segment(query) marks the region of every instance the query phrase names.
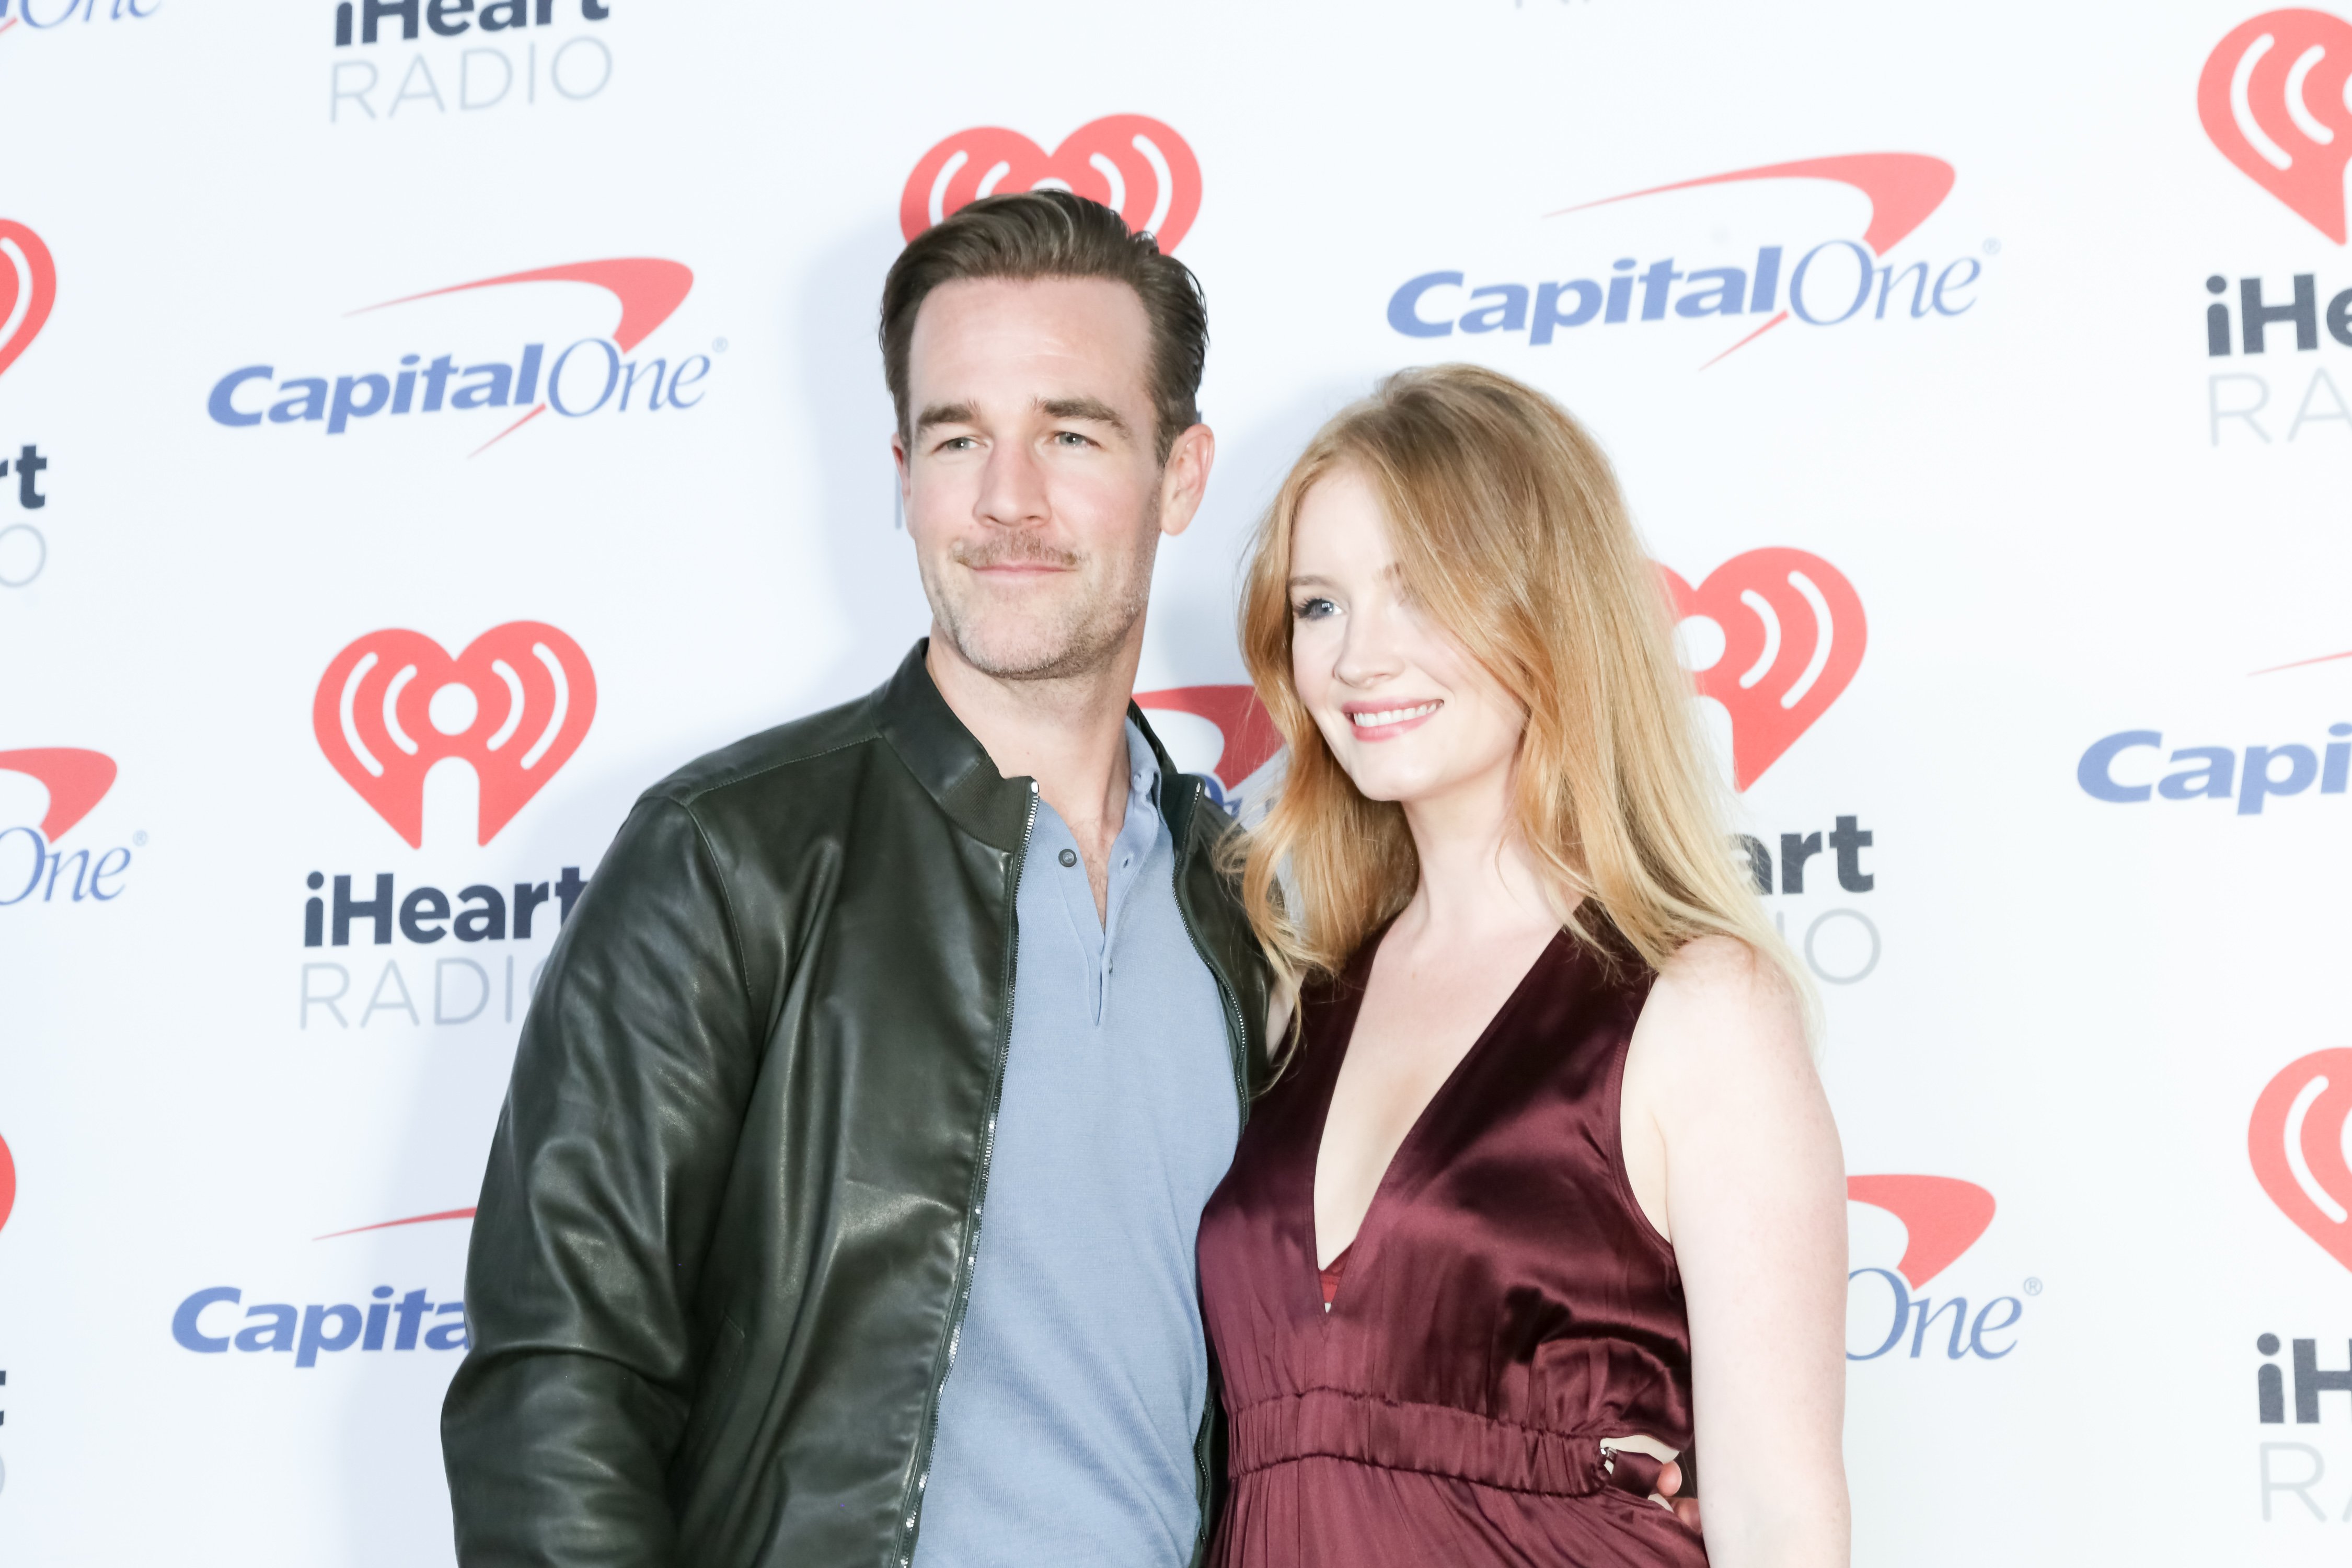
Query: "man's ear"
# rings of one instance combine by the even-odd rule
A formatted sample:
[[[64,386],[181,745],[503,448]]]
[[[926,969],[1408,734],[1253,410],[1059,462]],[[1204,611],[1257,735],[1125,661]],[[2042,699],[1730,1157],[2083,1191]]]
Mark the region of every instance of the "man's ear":
[[[1173,443],[1160,476],[1160,531],[1171,538],[1184,531],[1195,516],[1202,500],[1215,457],[1215,437],[1208,426],[1196,423],[1181,433]]]
[[[910,478],[908,452],[902,437],[894,430],[889,439],[889,447],[898,479],[899,496],[902,509],[908,500]]]

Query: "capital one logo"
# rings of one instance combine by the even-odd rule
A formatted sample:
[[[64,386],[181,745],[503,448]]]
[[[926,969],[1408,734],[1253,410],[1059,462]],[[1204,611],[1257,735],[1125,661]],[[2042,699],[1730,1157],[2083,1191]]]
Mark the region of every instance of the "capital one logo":
[[[109,8],[101,13],[98,0],[0,0],[0,35],[16,27],[20,20],[37,33],[49,30],[78,18],[85,25],[97,20],[143,20],[152,16],[162,5],[162,0],[111,0]]]
[[[2285,1215],[2347,1269],[2352,1269],[2352,1049],[2337,1048],[2312,1053],[2292,1063],[2273,1079],[2259,1098],[2249,1127],[2249,1152],[2253,1170],[2265,1193]]]
[[[1702,696],[1720,702],[1731,720],[1735,784],[1744,792],[1822,715],[1852,681],[1868,640],[1866,622],[1858,595],[1835,566],[1804,551],[1777,547],[1750,551],[1724,563],[1695,587],[1670,568],[1660,567],[1677,612],[1677,645]]]
[[[529,269],[427,290],[352,310],[355,316],[476,290],[536,284],[586,285],[604,291],[620,311],[608,337],[582,337],[551,354],[546,342],[523,342],[513,359],[484,357],[477,363],[460,363],[473,354],[409,353],[389,369],[334,376],[278,374],[274,364],[256,363],[234,369],[215,383],[206,403],[210,418],[227,428],[321,423],[328,437],[344,436],[355,421],[488,408],[522,411],[473,450],[477,456],[551,409],[566,418],[581,418],[604,411],[653,413],[699,406],[708,391],[699,384],[713,368],[709,354],[686,354],[673,368],[667,356],[643,361],[627,358],[677,310],[693,287],[694,272],[677,261],[638,256]]]
[[[425,778],[436,763],[454,758],[471,765],[478,784],[478,845],[488,845],[572,755],[588,731],[596,707],[596,686],[588,658],[562,630],[542,623],[518,620],[484,632],[453,659],[437,642],[414,631],[385,628],[361,637],[341,651],[322,676],[314,699],[314,732],[331,764],[411,847],[422,847]]]
[[[900,216],[903,236],[909,241],[973,200],[992,195],[1047,188],[1063,188],[1115,208],[1132,231],[1155,235],[1162,253],[1172,252],[1192,226],[1202,200],[1202,175],[1196,158],[1181,136],[1157,119],[1120,113],[1097,120],[1075,131],[1049,153],[1020,131],[982,126],[960,132],[935,144],[914,167],[902,192]]]
[[[0,374],[5,374],[37,336],[50,313],[56,292],[56,273],[51,255],[35,231],[20,223],[0,218]]]
[[[2231,163],[2339,246],[2347,241],[2344,174],[2352,149],[2352,24],[2322,11],[2296,8],[2266,12],[2238,26],[2219,43],[2204,64],[2198,89],[2198,112],[2207,134]]]
[[[118,768],[112,758],[98,752],[78,748],[47,747],[0,751],[0,771],[33,779],[46,792],[47,801],[39,823],[0,825],[0,909],[30,903],[67,903],[110,902],[123,891],[120,879],[133,859],[131,848],[120,845],[93,851],[89,847],[61,851],[54,847],[101,802],[115,783]],[[21,882],[16,873],[20,853],[26,871]]]
[[[1986,1300],[1972,1313],[1966,1296],[1930,1297],[1924,1289],[1970,1249],[1990,1227],[1998,1206],[1993,1194],[1979,1185],[1953,1177],[1924,1174],[1874,1174],[1849,1177],[1848,1199],[1891,1213],[1905,1227],[1905,1250],[1892,1268],[1869,1265],[1850,1271],[1849,1287],[1869,1276],[1887,1292],[1892,1313],[1886,1330],[1873,1348],[1858,1353],[1849,1347],[1848,1361],[1873,1361],[1898,1351],[1908,1330],[1909,1359],[1918,1360],[1932,1343],[1947,1361],[2001,1360],[2015,1349],[2015,1341],[2000,1337],[2011,1333],[2025,1311],[2021,1299],[2000,1295]],[[1860,1313],[1866,1321],[1872,1313],[1866,1305]],[[2039,1287],[2030,1279],[2026,1286],[2029,1294]]]
[[[1393,331],[1417,339],[1493,333],[1521,334],[1530,349],[1554,345],[1565,331],[1670,321],[1732,325],[1740,333],[1699,366],[1712,366],[1793,318],[1813,327],[1895,321],[1931,321],[1967,314],[1985,267],[1976,256],[1897,260],[1890,253],[1937,211],[1956,183],[1956,170],[1946,161],[1921,153],[1868,153],[1794,161],[1702,176],[1585,202],[1545,215],[1551,219],[1647,197],[1754,182],[1819,181],[1843,186],[1863,198],[1870,216],[1858,238],[1836,236],[1808,245],[1784,233],[1749,252],[1615,258],[1601,271],[1602,249],[1582,263],[1563,260],[1552,245],[1534,278],[1480,275],[1454,267],[1423,272],[1402,282],[1388,300],[1387,319]],[[1591,276],[1562,278],[1589,265]]]

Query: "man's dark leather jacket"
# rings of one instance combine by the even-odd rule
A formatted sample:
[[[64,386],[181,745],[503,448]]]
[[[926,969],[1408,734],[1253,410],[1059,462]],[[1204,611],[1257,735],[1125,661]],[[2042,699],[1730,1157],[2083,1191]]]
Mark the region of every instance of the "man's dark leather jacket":
[[[969,1292],[1009,1036],[1016,881],[1036,805],[1031,782],[1003,777],[935,689],[919,644],[891,680],[868,698],[746,740],[692,764],[641,798],[565,927],[526,1020],[473,1231],[466,1294],[471,1346],[444,1405],[443,1436],[460,1562],[467,1568],[765,1568],[903,1567],[912,1554],[940,1394]],[[1220,985],[1243,1110],[1264,1047],[1265,972],[1214,851],[1232,826],[1152,739],[1176,853],[1175,894],[1196,948]],[[1205,1540],[1218,1424],[1213,1391],[1200,1444]]]

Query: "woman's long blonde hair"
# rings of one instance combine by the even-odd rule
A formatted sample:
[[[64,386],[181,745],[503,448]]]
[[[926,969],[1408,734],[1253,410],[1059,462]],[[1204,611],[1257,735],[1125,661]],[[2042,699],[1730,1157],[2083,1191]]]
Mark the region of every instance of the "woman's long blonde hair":
[[[1601,931],[1580,906],[1587,899],[1653,971],[1698,936],[1731,936],[1782,974],[1808,1015],[1811,992],[1733,858],[1723,787],[1696,725],[1695,690],[1673,654],[1666,589],[1634,533],[1610,463],[1578,421],[1540,392],[1488,369],[1454,364],[1401,372],[1325,425],[1295,464],[1259,529],[1246,570],[1240,616],[1241,645],[1258,695],[1289,747],[1288,773],[1276,805],[1239,848],[1245,910],[1284,985],[1338,973],[1363,941],[1404,908],[1418,886],[1418,859],[1400,805],[1366,799],[1334,758],[1293,685],[1291,547],[1301,502],[1316,483],[1342,467],[1363,476],[1381,500],[1402,583],[1419,604],[1521,703],[1528,718],[1514,772],[1516,826],[1566,928],[1598,948]]]

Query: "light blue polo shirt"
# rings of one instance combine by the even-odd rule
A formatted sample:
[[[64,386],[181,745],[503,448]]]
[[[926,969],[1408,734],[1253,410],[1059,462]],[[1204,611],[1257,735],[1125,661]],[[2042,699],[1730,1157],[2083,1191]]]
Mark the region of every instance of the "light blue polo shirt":
[[[1123,825],[1110,851],[1107,920],[1098,919],[1084,864],[1069,829],[1041,798],[1020,878],[1012,1031],[969,1304],[943,1392],[915,1557],[916,1568],[1180,1568],[1191,1559],[1202,1507],[1193,1447],[1209,1390],[1193,1252],[1201,1211],[1230,1163],[1239,1132],[1238,1101],[1219,989],[1190,942],[1173,893],[1174,846],[1159,807],[1160,773],[1149,745],[1131,721],[1127,728],[1131,784]]]

